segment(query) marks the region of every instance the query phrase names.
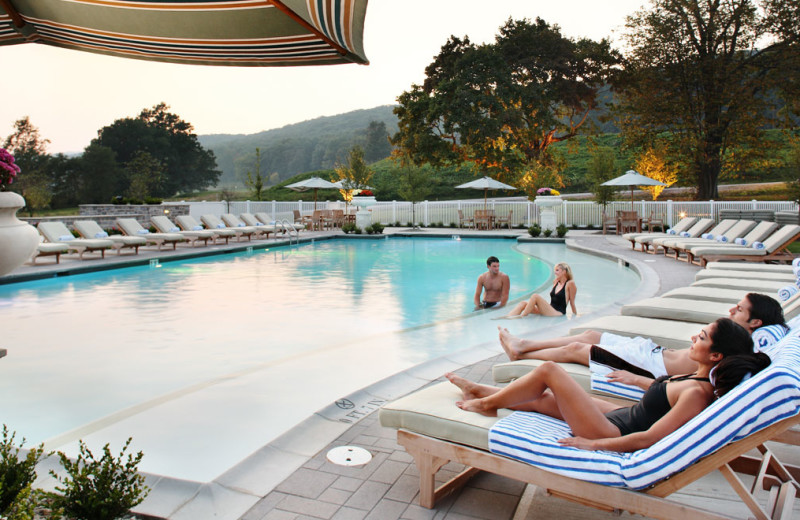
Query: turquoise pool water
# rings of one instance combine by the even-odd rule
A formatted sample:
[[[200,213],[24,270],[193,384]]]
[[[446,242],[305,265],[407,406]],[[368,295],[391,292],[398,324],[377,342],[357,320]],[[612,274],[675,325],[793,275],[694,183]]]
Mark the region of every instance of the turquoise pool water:
[[[513,240],[395,238],[386,240],[337,240],[202,259],[0,286],[0,305],[4,318],[3,346],[10,352],[0,363],[0,393],[11,398],[0,401],[1,420],[31,443],[47,442],[49,448],[73,452],[80,437],[96,448],[134,436],[134,448],[144,450],[143,471],[200,481],[209,481],[335,399],[417,364],[485,342],[495,342],[498,311],[471,312],[476,280],[490,254],[499,257],[512,282],[511,300],[525,298],[550,280],[553,263],[564,260],[572,264],[579,286],[578,307],[583,314],[629,294],[639,282],[635,274],[613,262],[567,250],[562,244],[519,245]]]

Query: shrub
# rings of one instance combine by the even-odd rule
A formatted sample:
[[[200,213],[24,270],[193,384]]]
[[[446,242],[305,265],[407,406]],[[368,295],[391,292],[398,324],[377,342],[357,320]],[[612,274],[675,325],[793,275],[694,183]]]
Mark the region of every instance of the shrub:
[[[457,227],[457,223],[453,222],[452,221],[449,225],[450,228],[455,228]]]
[[[407,227],[413,227],[413,223],[409,222],[408,222],[404,225]]]
[[[568,228],[565,224],[561,223],[563,224],[558,225],[556,229],[557,236],[560,238],[564,237],[567,233],[568,232]]]
[[[378,234],[382,234],[384,227],[381,223],[376,222],[371,225],[367,230],[368,233],[373,234],[371,233]]]
[[[533,224],[532,226],[528,228],[528,231],[531,237],[539,237],[542,231],[541,226],[538,224]]]
[[[400,227],[401,225],[402,224],[398,221],[397,220],[394,224],[394,227]]]
[[[594,225],[590,223],[591,224],[587,224],[586,228],[589,230],[591,230],[595,229],[595,226]]]
[[[356,224],[354,223],[346,223],[342,225],[341,230],[346,234],[353,233],[356,229]]]
[[[355,227],[354,232],[354,234],[358,235],[362,234],[362,229],[357,227]]]
[[[17,497],[26,490],[29,496],[31,483],[36,479],[35,467],[44,454],[42,444],[30,450],[23,460],[19,456],[20,448],[26,443],[23,437],[19,447],[14,447],[15,432],[9,433],[7,426],[3,424],[2,437],[0,444],[0,514],[9,513],[12,505],[26,497]]]
[[[552,229],[548,228],[544,230],[543,233],[545,237],[550,237],[553,231]]]
[[[66,514],[85,520],[114,520],[142,502],[149,492],[149,488],[144,485],[144,477],[137,473],[137,467],[143,456],[141,451],[134,455],[130,454],[123,460],[124,455],[132,440],[129,437],[116,459],[111,453],[107,443],[103,448],[103,455],[98,461],[81,439],[80,452],[74,463],[62,452],[57,453],[68,476],[62,477],[51,469],[50,474],[58,480],[60,486],[56,486],[56,490],[64,494],[55,500],[57,506],[62,507]]]

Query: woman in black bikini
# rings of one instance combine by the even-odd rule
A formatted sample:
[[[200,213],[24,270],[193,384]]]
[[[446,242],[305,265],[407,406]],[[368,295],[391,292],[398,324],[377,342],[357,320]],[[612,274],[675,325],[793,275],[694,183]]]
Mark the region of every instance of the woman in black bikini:
[[[452,374],[447,374],[448,379],[463,391],[464,400],[456,403],[462,409],[492,416],[496,415],[499,408],[538,412],[566,421],[576,436],[560,440],[561,444],[590,450],[633,451],[648,447],[681,426],[699,413],[715,399],[735,387],[747,373],[755,374],[769,364],[769,358],[761,353],[753,354],[752,339],[746,330],[726,317],[722,318],[702,329],[693,339],[689,357],[698,364],[698,370],[692,374],[660,378],[653,383],[639,402],[631,407],[622,407],[588,395],[576,381],[556,363],[548,362],[502,389],[470,382]],[[714,366],[716,387],[709,380],[709,374]]]
[[[509,318],[522,317],[530,314],[539,314],[545,316],[562,316],[566,314],[568,304],[570,305],[573,314],[577,314],[575,299],[577,289],[570,266],[564,262],[560,262],[554,268],[555,279],[550,294],[550,303],[546,301],[544,297],[538,294],[533,294],[527,302],[521,302],[504,317]]]

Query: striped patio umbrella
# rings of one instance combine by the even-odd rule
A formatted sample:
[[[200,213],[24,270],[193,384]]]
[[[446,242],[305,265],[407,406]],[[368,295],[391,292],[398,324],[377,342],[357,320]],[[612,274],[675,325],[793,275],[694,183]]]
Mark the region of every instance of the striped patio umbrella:
[[[5,0],[0,0],[0,45],[35,43],[129,58],[189,64],[240,66],[277,66],[351,63],[368,64],[363,48],[363,32],[367,0]]]

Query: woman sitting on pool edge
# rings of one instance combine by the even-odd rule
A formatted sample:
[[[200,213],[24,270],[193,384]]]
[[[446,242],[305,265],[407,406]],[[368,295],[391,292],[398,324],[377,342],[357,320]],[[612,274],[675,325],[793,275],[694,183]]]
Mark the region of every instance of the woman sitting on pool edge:
[[[639,402],[630,407],[623,407],[591,396],[557,363],[546,361],[536,369],[501,389],[474,383],[449,373],[446,377],[462,390],[464,400],[456,403],[459,408],[494,417],[500,408],[522,411],[535,411],[564,421],[571,427],[574,437],[559,440],[562,445],[584,449],[624,452],[646,448],[679,428],[706,408],[714,399],[722,396],[750,375],[758,372],[770,364],[769,357],[762,353],[753,353],[753,345],[749,332],[728,318],[720,318],[692,337],[689,357],[699,365],[697,371],[689,375],[658,378],[650,387]],[[708,378],[714,368],[714,385]]]
[[[570,266],[565,262],[560,262],[554,266],[555,281],[551,290],[549,304],[541,294],[533,294],[527,302],[520,302],[504,318],[510,318],[523,317],[529,314],[539,314],[545,316],[562,316],[566,314],[568,302],[573,314],[577,314],[575,300],[577,289]]]

